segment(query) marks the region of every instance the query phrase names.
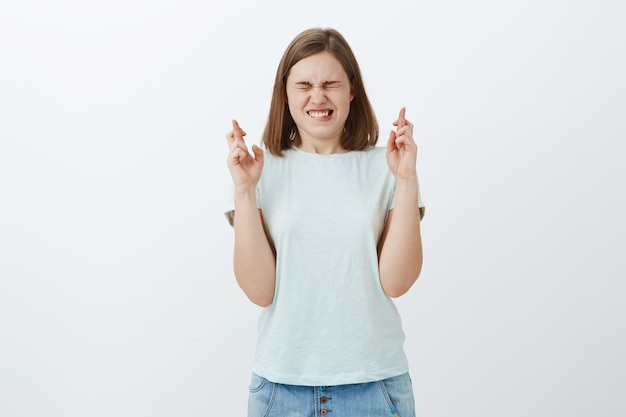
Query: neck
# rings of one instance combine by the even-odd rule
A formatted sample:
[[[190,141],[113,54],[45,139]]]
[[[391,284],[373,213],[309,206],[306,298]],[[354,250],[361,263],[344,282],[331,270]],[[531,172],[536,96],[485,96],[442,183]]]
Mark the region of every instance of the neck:
[[[301,142],[298,148],[304,152],[321,154],[324,155],[337,154],[344,153],[349,152],[341,146],[340,142],[340,138],[330,139],[321,139],[305,138],[301,138]]]

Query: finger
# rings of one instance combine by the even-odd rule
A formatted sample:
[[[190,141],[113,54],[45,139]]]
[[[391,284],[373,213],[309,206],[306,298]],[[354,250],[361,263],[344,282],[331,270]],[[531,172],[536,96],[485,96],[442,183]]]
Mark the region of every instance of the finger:
[[[247,135],[247,133],[237,125],[238,126],[238,130],[242,137]]]
[[[240,128],[237,121],[234,118],[232,121],[232,125],[233,129],[232,130],[234,138],[237,139],[242,138],[242,136],[240,133]]]
[[[262,165],[264,160],[264,153],[263,149],[262,149],[256,145],[253,145],[252,148],[253,154],[254,152],[255,160],[258,162]]]
[[[242,142],[242,140],[237,138],[235,135],[234,131],[230,131],[226,136],[226,139],[230,149],[232,150],[234,148],[238,146],[239,145],[237,144]]]
[[[234,118],[232,121],[233,131],[235,138],[243,139],[243,136],[245,136],[245,133],[241,128],[238,123]]]
[[[229,158],[234,155],[239,155],[244,154],[249,155],[248,149],[241,135],[237,135],[234,130],[225,135],[227,140],[230,152],[229,154]],[[237,150],[241,151],[239,153],[235,152]]]
[[[237,135],[236,135],[234,130],[230,130],[225,136],[228,146],[231,147],[233,143],[233,142],[237,140]],[[248,133],[241,131],[242,135],[239,135],[243,137]]]
[[[407,128],[407,127],[411,129],[412,130],[414,126],[411,122],[406,119],[404,119],[404,125],[399,128]]]
[[[413,130],[412,125],[408,124],[403,127],[398,129],[397,132],[397,136],[407,136],[411,138],[413,138]]]
[[[405,150],[413,149],[417,149],[417,145],[416,144],[413,140],[406,136],[398,136],[395,140],[395,145],[400,149],[407,149]]]
[[[405,107],[402,107],[399,114],[398,123],[398,127],[401,128],[405,126],[406,125],[406,121],[405,117],[406,109]]]
[[[231,132],[227,133],[225,137],[226,137],[227,143],[229,147],[229,148],[233,148],[232,147],[234,140],[235,140],[233,131],[229,131]]]
[[[238,149],[248,154],[249,154],[249,151],[245,143],[242,138],[237,138],[236,140],[235,138],[231,147],[231,150]]]
[[[413,142],[412,132],[406,127],[403,128],[396,132],[396,137],[398,138],[402,138],[407,141]]]
[[[389,138],[387,142],[387,153],[389,153],[397,149],[396,144],[396,133],[393,129],[392,131],[391,129]]]
[[[231,132],[229,132],[229,135],[233,138],[233,142],[230,143],[232,144],[236,144],[239,146],[243,146],[245,149],[245,143],[243,139],[243,137],[247,134],[246,132],[242,130],[237,121],[238,120],[232,119],[232,126],[233,128]]]
[[[248,153],[239,148],[238,148],[234,150],[229,154],[228,163],[231,166],[237,165],[241,164],[244,159],[248,156]]]
[[[393,123],[393,125],[399,127],[397,128],[401,128],[406,125],[407,122],[405,118],[406,108],[404,107],[402,107],[400,111],[398,119]]]
[[[231,147],[232,148],[234,141],[239,138],[244,139],[242,138],[248,134],[246,132],[242,130],[237,121],[237,120],[233,119],[231,120],[233,129],[226,135],[227,142],[230,148]]]

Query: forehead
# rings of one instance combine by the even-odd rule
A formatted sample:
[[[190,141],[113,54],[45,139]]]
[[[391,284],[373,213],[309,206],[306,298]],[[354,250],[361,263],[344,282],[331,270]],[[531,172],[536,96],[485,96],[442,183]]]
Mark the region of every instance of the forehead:
[[[317,82],[323,82],[332,80],[337,81],[347,80],[348,76],[340,62],[330,52],[324,51],[304,58],[296,63],[291,69],[288,76],[288,81],[293,80],[303,80]]]

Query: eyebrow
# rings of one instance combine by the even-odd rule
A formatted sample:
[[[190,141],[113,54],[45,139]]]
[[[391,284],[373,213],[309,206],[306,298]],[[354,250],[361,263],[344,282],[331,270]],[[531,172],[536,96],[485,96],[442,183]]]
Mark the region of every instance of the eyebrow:
[[[311,86],[312,84],[311,82],[307,81],[300,81],[295,83],[297,85],[307,86]],[[341,83],[339,82],[341,81],[336,80],[338,81],[326,81],[321,84],[325,86]]]

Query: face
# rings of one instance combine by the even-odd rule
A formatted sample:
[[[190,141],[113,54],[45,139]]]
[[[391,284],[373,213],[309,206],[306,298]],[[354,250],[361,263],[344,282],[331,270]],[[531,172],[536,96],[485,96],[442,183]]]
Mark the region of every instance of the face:
[[[290,113],[297,126],[303,147],[322,146],[328,149],[339,146],[341,135],[350,110],[350,103],[353,98],[352,89],[348,76],[339,61],[330,52],[322,52],[303,59],[298,62],[291,68],[286,83],[287,100]]]

